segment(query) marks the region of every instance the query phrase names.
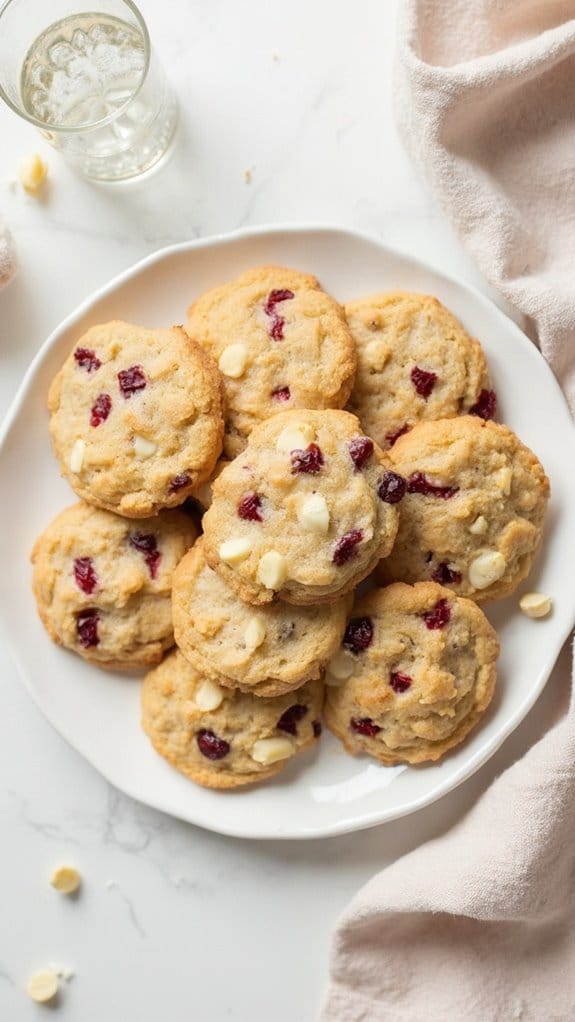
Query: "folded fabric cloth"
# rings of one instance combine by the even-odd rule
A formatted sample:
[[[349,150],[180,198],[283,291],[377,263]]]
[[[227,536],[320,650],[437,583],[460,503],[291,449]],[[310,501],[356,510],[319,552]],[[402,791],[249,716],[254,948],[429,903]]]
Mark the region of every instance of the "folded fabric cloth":
[[[390,866],[364,887],[341,918],[334,940],[331,984],[322,1014],[323,1022],[575,1022],[575,707],[572,699],[568,713],[525,757],[505,772],[454,829]],[[397,114],[403,138],[445,212],[488,280],[524,315],[527,330],[549,360],[575,413],[575,196],[573,88],[575,84],[575,7],[572,0],[403,0],[396,81]]]
[[[15,274],[17,266],[17,262],[15,248],[11,233],[0,217],[0,290],[10,282]]]

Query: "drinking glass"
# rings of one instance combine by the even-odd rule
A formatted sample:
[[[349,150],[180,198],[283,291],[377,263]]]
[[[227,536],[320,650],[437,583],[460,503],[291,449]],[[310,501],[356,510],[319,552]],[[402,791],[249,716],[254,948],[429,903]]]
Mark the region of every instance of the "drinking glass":
[[[88,178],[115,181],[133,177],[152,167],[165,154],[174,136],[177,120],[177,104],[150,44],[148,31],[142,16],[131,0],[94,0],[85,4],[76,0],[8,0],[0,10],[0,95],[15,112],[40,129],[42,135]]]

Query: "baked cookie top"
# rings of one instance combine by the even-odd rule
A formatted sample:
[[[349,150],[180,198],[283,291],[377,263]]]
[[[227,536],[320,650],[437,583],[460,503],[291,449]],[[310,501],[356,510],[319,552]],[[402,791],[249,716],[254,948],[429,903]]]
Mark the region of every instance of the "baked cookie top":
[[[132,521],[80,502],[60,513],[37,540],[32,551],[33,587],[41,619],[53,640],[100,666],[118,669],[144,667],[158,662],[164,650],[174,644],[171,610],[171,588],[174,568],[198,534],[190,518],[181,511],[166,511],[151,519]]]
[[[233,458],[244,448],[250,432],[257,424],[282,410],[300,408],[341,408],[349,398],[356,367],[355,348],[341,306],[322,290],[315,276],[272,265],[249,270],[236,279],[203,294],[190,306],[188,324],[189,333],[213,356],[223,375],[226,401],[226,426],[224,450],[227,457]]]
[[[357,347],[358,366],[354,387],[348,408],[359,417],[365,430],[385,450],[419,420],[447,418],[471,412],[483,418],[493,418],[496,408],[496,401],[483,351],[478,341],[470,337],[456,318],[434,296],[398,291],[391,291],[356,300],[345,305],[346,317]]]
[[[463,416],[455,419],[421,422],[398,440],[388,455],[393,470],[404,478],[406,493],[401,505],[400,527],[391,556],[379,566],[382,581],[417,581],[431,579],[479,602],[506,597],[527,576],[540,540],[549,491],[549,482],[539,461],[508,427],[473,416]]]
[[[401,762],[416,763],[437,760],[466,737],[489,705],[494,690],[499,645],[496,633],[474,601],[460,598],[439,584],[424,582],[411,586],[398,583],[381,590],[374,590],[356,604],[346,630],[342,648],[328,674],[329,685],[326,689],[326,722],[351,753],[368,753],[388,765]]]
[[[339,646],[344,631],[349,603],[346,597],[329,605],[296,607],[281,601],[257,609],[242,602],[205,560],[201,538],[181,561],[174,575],[172,595],[175,640],[186,657],[200,672],[224,685],[267,697],[291,691],[306,681],[320,676],[323,667]]]
[[[221,450],[223,430],[221,383],[215,364],[198,344],[192,341],[181,327],[151,330],[118,321],[95,326],[80,338],[50,387],[49,400],[51,440],[63,474],[78,495],[95,505],[131,517],[147,517],[163,507],[180,505],[196,486],[211,474]]]
[[[268,699],[260,699],[252,695],[224,688],[207,679],[188,662],[180,651],[175,651],[145,677],[142,690],[142,726],[157,752],[178,770],[200,784],[212,788],[232,788],[266,779],[281,770],[293,756],[314,743],[321,733],[320,717],[323,699],[323,684],[319,681],[310,681],[295,693]]]
[[[205,558],[244,602],[263,604],[277,596],[293,604],[329,603],[351,590],[391,550],[398,527],[398,489],[381,452],[363,432],[356,417],[340,410],[300,410],[280,413],[253,430],[247,449],[222,471],[213,487],[213,501],[203,520]]]

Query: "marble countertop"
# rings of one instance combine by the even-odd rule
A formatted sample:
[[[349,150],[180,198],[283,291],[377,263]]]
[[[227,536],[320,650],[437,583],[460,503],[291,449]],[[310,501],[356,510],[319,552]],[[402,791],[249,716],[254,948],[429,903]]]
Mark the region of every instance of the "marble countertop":
[[[113,1019],[230,1022],[311,1022],[316,1016],[327,977],[330,934],[338,916],[354,892],[383,865],[451,827],[495,776],[532,742],[558,710],[551,683],[530,716],[488,765],[458,790],[415,816],[356,835],[310,842],[246,842],[207,833],[134,803],[113,789],[56,734],[34,706],[0,642],[0,827],[0,1018],[5,1022],[39,1019],[43,1011],[25,997],[28,973],[52,961],[75,969],[57,1005],[58,1018],[79,1022]],[[157,0],[142,0],[141,7],[181,104],[181,125],[173,157],[161,171],[129,185],[101,186],[78,179],[29,126],[1,107],[0,210],[15,234],[20,260],[20,275],[0,297],[0,413],[5,413],[28,363],[53,327],[93,290],[143,256],[168,243],[231,230],[247,224],[314,221],[360,228],[487,290],[400,146],[392,118],[392,67],[397,1],[356,0],[353,5],[255,0],[240,5],[229,0],[172,0],[169,10]],[[20,157],[39,151],[50,165],[49,185],[42,200],[33,199],[12,183]],[[78,899],[59,898],[46,880],[52,867],[68,859],[76,863],[85,879]]]

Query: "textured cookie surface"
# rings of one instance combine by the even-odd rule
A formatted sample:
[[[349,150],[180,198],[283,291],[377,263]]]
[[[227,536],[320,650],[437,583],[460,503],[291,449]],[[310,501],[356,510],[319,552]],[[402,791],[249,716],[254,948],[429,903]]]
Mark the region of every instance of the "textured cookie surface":
[[[479,602],[506,596],[527,576],[540,541],[550,486],[541,465],[535,456],[509,428],[474,416],[463,416],[458,418],[420,423],[398,440],[388,454],[392,468],[406,480],[406,494],[401,504],[400,528],[391,556],[380,567],[380,580],[413,582],[429,579],[451,587],[459,595],[470,596]]]
[[[295,693],[270,699],[262,699],[236,690],[224,689],[208,680],[188,662],[180,651],[174,651],[144,679],[142,694],[142,725],[157,752],[178,770],[200,784],[214,788],[232,788],[266,779],[281,770],[296,754],[314,743],[321,733],[320,717],[323,699],[322,681],[309,682]]]
[[[293,604],[331,602],[350,590],[373,569],[379,557],[386,557],[392,547],[398,526],[397,493],[381,452],[362,432],[358,419],[344,410],[282,412],[253,430],[247,449],[222,471],[213,487],[213,501],[203,520],[205,557],[245,602],[266,603],[277,595]]]
[[[91,503],[130,517],[147,517],[163,507],[180,505],[196,485],[211,474],[221,449],[223,429],[221,381],[215,364],[181,327],[151,330],[116,321],[91,328],[78,342],[54,380],[49,392],[50,428],[53,445],[62,473],[78,495]]]
[[[176,642],[187,658],[199,671],[224,685],[267,697],[291,691],[306,681],[320,676],[322,668],[339,646],[345,628],[348,600],[344,598],[329,605],[297,607],[281,601],[258,608],[243,603],[214,570],[208,566],[203,554],[203,542],[201,538],[178,565],[173,582],[173,617]]]
[[[202,344],[219,365],[224,379],[226,406],[225,454],[232,458],[244,448],[246,440],[255,425],[281,410],[299,408],[341,408],[350,396],[356,365],[355,348],[341,307],[321,289],[315,277],[278,266],[265,266],[245,272],[236,280],[205,293],[190,307],[188,326],[191,336]]]
[[[34,590],[41,618],[52,639],[100,666],[120,669],[143,667],[159,662],[163,651],[172,645],[171,588],[175,566],[196,537],[197,531],[187,515],[179,511],[165,511],[155,518],[132,521],[80,502],[60,513],[37,540],[32,553]]]
[[[470,337],[452,314],[434,296],[396,291],[383,293],[351,302],[345,306],[346,316],[357,347],[358,367],[349,409],[359,417],[364,429],[384,450],[390,447],[398,436],[422,419],[447,418],[471,412],[485,418],[492,418],[495,411],[495,394],[492,390],[484,353],[478,341]]]
[[[403,762],[418,763],[436,760],[461,741],[477,723],[491,701],[496,679],[496,664],[499,648],[497,635],[475,602],[454,596],[452,592],[434,583],[420,583],[412,587],[398,583],[381,590],[374,590],[355,605],[335,667],[340,682],[326,687],[325,721],[350,753],[367,753],[387,765]]]

